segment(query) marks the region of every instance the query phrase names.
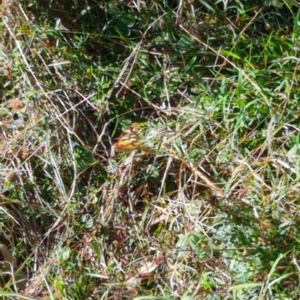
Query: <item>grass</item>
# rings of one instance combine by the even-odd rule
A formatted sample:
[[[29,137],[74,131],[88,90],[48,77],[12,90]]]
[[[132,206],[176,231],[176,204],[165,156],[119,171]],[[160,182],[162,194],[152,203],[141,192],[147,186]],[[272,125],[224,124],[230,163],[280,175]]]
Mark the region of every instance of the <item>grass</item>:
[[[123,2],[115,1],[32,1],[2,3],[0,28],[1,124],[0,144],[1,156],[1,238],[13,253],[15,260],[13,269],[4,269],[0,295],[13,299],[221,299],[298,299],[300,289],[299,282],[299,103],[298,99],[299,5],[294,1],[272,2],[262,5],[260,1],[152,1],[147,4],[142,1]],[[132,148],[118,147],[123,133],[127,133],[134,122],[138,134]],[[15,282],[17,269],[29,279],[25,289]]]

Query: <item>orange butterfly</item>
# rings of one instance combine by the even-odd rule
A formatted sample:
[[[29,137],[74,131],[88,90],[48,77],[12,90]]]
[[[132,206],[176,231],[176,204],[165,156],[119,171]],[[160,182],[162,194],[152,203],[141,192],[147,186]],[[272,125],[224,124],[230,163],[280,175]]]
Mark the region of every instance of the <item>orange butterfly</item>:
[[[136,123],[132,123],[128,129],[122,134],[121,134],[116,143],[112,146],[111,156],[114,156],[115,152],[115,151],[120,152],[131,152],[134,150],[140,150],[149,153],[153,153],[153,150],[148,148],[140,138],[138,128],[138,124]]]
[[[143,144],[140,139],[138,131],[138,126],[136,123],[132,123],[128,129],[119,137],[117,142],[115,143],[114,147],[116,151],[130,152],[134,150],[139,149],[141,148]]]
[[[138,131],[138,126],[136,123],[132,123],[129,128],[129,129],[125,130],[125,132],[121,134],[117,141],[111,148],[110,156],[113,157],[115,156],[115,152],[130,152],[134,150],[138,150],[142,149],[143,144],[140,138]]]

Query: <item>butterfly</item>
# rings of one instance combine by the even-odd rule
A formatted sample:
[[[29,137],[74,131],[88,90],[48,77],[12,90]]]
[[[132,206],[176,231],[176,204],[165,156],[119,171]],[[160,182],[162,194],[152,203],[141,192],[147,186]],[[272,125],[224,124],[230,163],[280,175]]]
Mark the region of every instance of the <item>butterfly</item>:
[[[130,129],[125,130],[123,134],[121,134],[114,146],[114,147],[116,151],[125,152],[130,152],[134,150],[137,150],[141,148],[143,144],[140,138],[138,130],[138,126],[137,123],[132,123],[129,128]]]
[[[115,151],[120,152],[131,152],[134,150],[139,150],[148,153],[155,153],[155,150],[152,149],[146,146],[144,142],[141,139],[139,133],[138,124],[136,123],[132,123],[128,129],[124,131],[124,133],[120,135],[120,136],[117,141],[113,146],[112,148],[111,155],[114,156],[115,152]]]

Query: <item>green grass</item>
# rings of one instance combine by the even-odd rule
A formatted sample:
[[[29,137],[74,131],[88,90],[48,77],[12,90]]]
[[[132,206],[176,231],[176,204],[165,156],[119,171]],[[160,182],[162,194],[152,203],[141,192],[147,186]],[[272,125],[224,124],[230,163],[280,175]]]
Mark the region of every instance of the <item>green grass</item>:
[[[170,299],[297,299],[300,292],[299,275],[300,138],[299,131],[299,4],[293,1],[272,2],[262,5],[261,1],[152,1],[46,1],[33,0],[1,6],[0,75],[1,96],[0,171],[1,188],[0,197],[1,239],[9,246],[15,258],[15,266],[3,272],[0,294],[11,299]],[[132,152],[116,151],[116,141],[133,123],[137,123],[140,140]],[[14,273],[19,267],[28,275],[28,285],[24,290],[14,281]]]

